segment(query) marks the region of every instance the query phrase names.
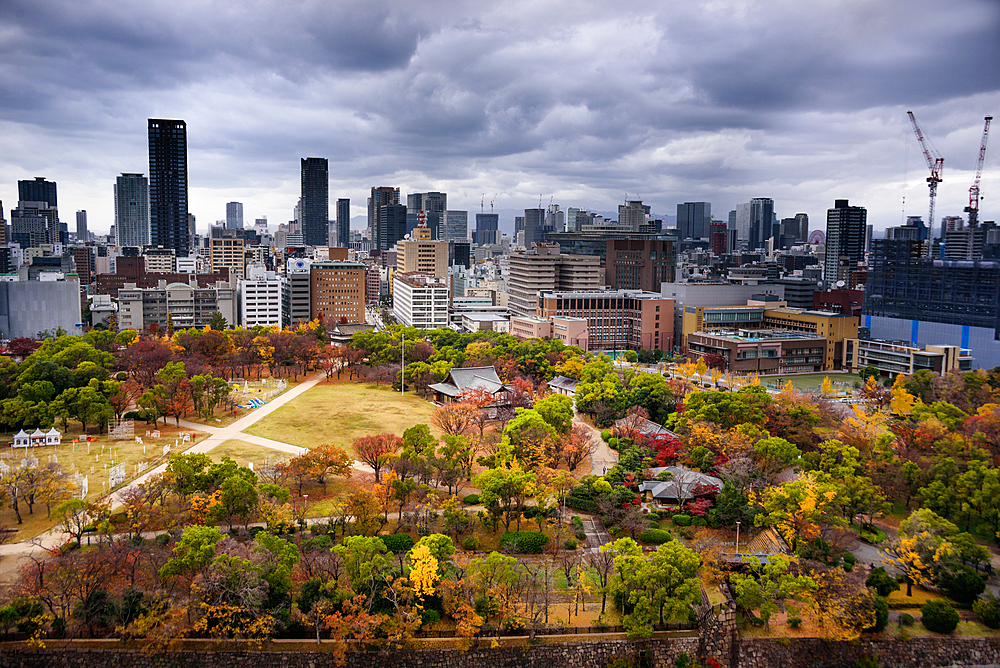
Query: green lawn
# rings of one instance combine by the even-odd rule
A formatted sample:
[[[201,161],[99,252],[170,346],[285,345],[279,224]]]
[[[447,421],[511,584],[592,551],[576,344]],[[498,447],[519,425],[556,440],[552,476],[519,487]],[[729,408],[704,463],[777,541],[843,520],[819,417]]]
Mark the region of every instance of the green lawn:
[[[829,377],[834,386],[835,390],[840,390],[838,383],[847,383],[850,388],[856,382],[861,383],[860,377],[855,374],[843,372],[830,372],[828,373],[794,374],[788,374],[769,376],[761,376],[762,383],[772,384],[777,383],[779,387],[784,385],[787,381],[791,380],[794,387],[798,389],[819,389],[825,377]]]
[[[430,424],[435,407],[411,392],[404,396],[387,388],[351,383],[319,384],[291,401],[246,430],[252,434],[310,448],[325,442],[350,444],[355,438],[385,432],[401,435],[404,430],[418,423]]]
[[[292,455],[280,451],[239,440],[228,440],[209,451],[209,456],[216,461],[221,461],[222,457],[227,456],[234,460],[239,466],[245,466],[251,461],[256,469],[269,461],[273,463],[282,459],[287,460],[291,459]]]

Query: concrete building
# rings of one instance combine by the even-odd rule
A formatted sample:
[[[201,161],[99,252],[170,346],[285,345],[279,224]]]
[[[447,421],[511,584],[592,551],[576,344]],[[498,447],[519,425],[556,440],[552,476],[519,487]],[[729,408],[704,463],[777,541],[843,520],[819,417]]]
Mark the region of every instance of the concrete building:
[[[555,316],[568,316],[586,319],[589,332],[588,344],[590,350],[671,350],[674,344],[673,315],[673,301],[662,297],[660,293],[645,292],[637,290],[617,290],[613,291],[543,291],[539,293],[536,316],[545,319]]]
[[[634,200],[618,206],[619,226],[625,228],[629,229],[634,232],[639,232],[642,227],[646,224],[646,218],[649,207],[644,206],[641,200]]]
[[[76,212],[76,236],[78,241],[82,243],[89,241],[89,236],[87,220],[87,214],[86,210],[81,210]]]
[[[740,373],[771,374],[820,372],[824,370],[823,355],[827,342],[823,337],[791,331],[768,329],[745,329],[739,330],[698,331],[688,337],[687,358],[696,363],[702,356],[717,355],[725,359],[725,370]]]
[[[511,316],[510,321],[510,334],[522,339],[539,338],[559,338],[565,345],[578,347],[585,351],[589,351],[589,327],[586,319],[569,316],[552,316],[548,318],[542,318],[534,316]]]
[[[79,283],[74,280],[55,281],[0,281],[0,339],[27,338],[37,338],[40,332],[62,330],[69,334],[83,334],[83,326]]]
[[[503,333],[510,331],[510,319],[508,315],[497,313],[467,312],[462,314],[461,328],[466,332],[487,331],[492,331]]]
[[[340,261],[327,261],[325,262],[313,262],[310,267],[311,319],[315,319],[321,316],[326,322],[341,323],[365,323],[365,303],[366,267],[363,263]]]
[[[649,292],[659,292],[662,283],[671,283],[675,280],[676,258],[673,241],[657,240],[609,239],[607,243],[606,284],[613,289],[643,290]]]
[[[867,220],[867,212],[864,207],[850,206],[847,199],[837,199],[834,208],[828,210],[827,217],[824,276],[827,289],[834,288],[839,281],[844,281],[846,285],[851,273],[864,258]]]
[[[687,283],[665,283],[661,285],[661,295],[674,301],[674,319],[675,345],[679,347],[683,345],[683,314],[686,309],[701,306],[732,306],[744,304],[756,295],[769,295],[779,300],[784,297],[784,286],[771,284],[757,285],[735,285],[723,282],[691,282]]]
[[[509,256],[510,268],[508,283],[510,310],[515,315],[535,315],[538,305],[538,293],[542,291],[563,290],[589,291],[598,289],[602,285],[604,274],[598,257],[561,254],[559,244],[534,244],[529,252],[514,252]]]
[[[448,276],[449,260],[449,241],[435,241],[428,239],[412,239],[400,241],[396,244],[396,265],[397,271],[408,273],[416,272],[429,274],[436,277],[444,277]],[[413,231],[417,233],[424,232],[429,234],[429,228],[418,228]]]
[[[282,326],[282,294],[284,290],[284,277],[261,267],[252,267],[249,271],[249,277],[238,280],[238,323],[245,328],[257,326]]]
[[[171,283],[161,280],[155,288],[140,288],[133,284],[128,284],[119,291],[119,328],[143,331],[154,326],[160,331],[166,331],[172,320],[173,329],[203,328],[209,324],[214,314],[218,312],[231,324],[237,322],[236,291],[229,282],[221,281],[213,286],[203,288],[193,281],[189,283]]]
[[[231,280],[236,281],[245,278],[245,241],[240,238],[214,238],[209,239],[210,244],[209,251],[212,272],[220,272],[224,266],[229,269]]]
[[[427,274],[415,273],[405,273],[397,271],[394,276],[393,285],[393,314],[397,322],[409,326],[427,329],[433,329],[448,326],[448,283],[446,279]]]
[[[488,214],[484,213],[476,213],[476,228],[473,234],[473,243],[482,246],[500,243],[500,233],[498,229],[498,221],[499,215],[492,213]]]
[[[282,310],[283,325],[287,326],[311,320],[312,315],[311,295],[310,260],[303,258],[287,259],[285,266],[285,284],[286,288],[284,292]]]
[[[845,342],[845,366],[854,372],[869,366],[875,367],[883,375],[893,379],[900,374],[911,375],[917,371],[928,370],[940,375],[947,373],[953,370],[964,371],[971,370],[973,361],[970,351],[952,345],[929,345],[922,347],[908,345],[903,342],[859,339],[850,339]]]
[[[76,246],[69,249],[69,254],[72,256],[76,272],[79,278],[80,284],[84,286],[88,286],[92,284],[96,278],[95,267],[96,247],[92,246]]]
[[[145,269],[147,273],[173,273],[176,269],[175,259],[176,257],[174,248],[156,247],[158,248],[147,248],[142,255],[145,259]]]
[[[241,230],[244,228],[243,209],[243,204],[240,202],[230,202],[226,204],[226,214],[225,229]]]

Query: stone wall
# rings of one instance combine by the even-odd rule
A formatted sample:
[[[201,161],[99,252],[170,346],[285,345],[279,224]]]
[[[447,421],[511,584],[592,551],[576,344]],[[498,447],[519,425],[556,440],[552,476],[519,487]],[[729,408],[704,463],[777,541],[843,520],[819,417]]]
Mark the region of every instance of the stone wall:
[[[794,639],[787,642],[754,638],[740,640],[738,644],[738,668],[772,668],[778,666],[790,668],[850,668],[859,659],[866,657],[878,657],[881,666],[896,668],[936,668],[950,666],[972,667],[1000,665],[1000,639],[939,636],[912,638],[906,641],[897,639],[863,638],[855,642],[832,642],[808,638]]]

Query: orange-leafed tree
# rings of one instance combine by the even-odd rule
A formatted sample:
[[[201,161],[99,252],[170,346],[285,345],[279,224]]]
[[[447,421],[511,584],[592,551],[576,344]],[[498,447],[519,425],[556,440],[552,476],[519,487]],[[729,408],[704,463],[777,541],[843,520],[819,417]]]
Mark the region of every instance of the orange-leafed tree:
[[[357,438],[352,444],[352,447],[359,460],[371,467],[375,474],[376,483],[380,481],[381,477],[380,472],[403,446],[403,441],[400,437],[393,434],[379,434]]]
[[[314,463],[314,472],[316,476],[317,482],[324,485],[324,493],[326,492],[327,476],[350,478],[354,461],[343,447],[330,443],[326,443],[318,446],[308,453]]]
[[[464,435],[471,425],[478,408],[471,403],[459,402],[442,406],[436,409],[432,419],[433,425],[445,434],[456,436]]]

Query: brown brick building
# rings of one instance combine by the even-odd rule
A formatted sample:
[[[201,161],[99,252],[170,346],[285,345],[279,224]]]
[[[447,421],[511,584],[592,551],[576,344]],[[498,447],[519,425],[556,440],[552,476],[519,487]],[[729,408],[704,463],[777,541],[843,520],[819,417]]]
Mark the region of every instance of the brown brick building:
[[[313,262],[310,266],[311,320],[322,315],[326,322],[365,323],[365,313],[366,268],[363,263],[331,261],[329,262]]]
[[[197,286],[201,288],[212,287],[220,281],[228,282],[230,277],[228,268],[222,268],[219,272],[194,274],[186,273],[150,273],[145,270],[145,258],[119,256],[116,260],[116,274],[97,274],[96,294],[107,294],[117,299],[120,291],[126,283],[133,284],[138,288],[145,289],[156,288],[161,280],[169,283],[183,283],[188,284],[192,279],[196,280]]]
[[[546,320],[554,316],[568,316],[585,319],[588,325],[588,346],[590,351],[673,349],[673,317],[674,303],[672,299],[664,299],[660,294],[635,290],[563,292],[544,291],[539,293],[537,317]]]
[[[661,283],[666,282],[671,283],[675,281],[676,257],[672,241],[664,240],[609,239],[607,243],[606,266],[605,270],[607,285],[614,289],[639,290],[650,292],[660,292]]]

